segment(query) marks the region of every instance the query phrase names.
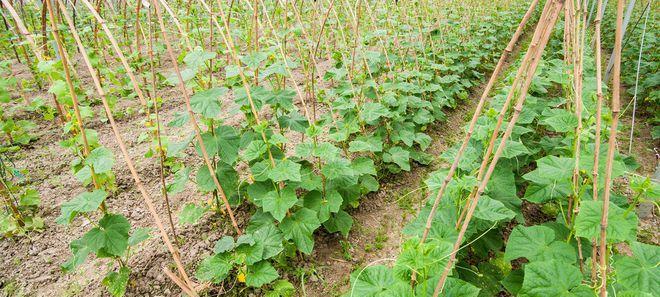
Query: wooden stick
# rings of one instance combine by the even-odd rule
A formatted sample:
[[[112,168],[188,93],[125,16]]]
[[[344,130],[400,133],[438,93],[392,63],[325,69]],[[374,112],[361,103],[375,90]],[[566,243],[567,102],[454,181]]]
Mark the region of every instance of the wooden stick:
[[[523,29],[533,13],[539,1],[534,0],[523,17],[507,46],[502,53],[481,96],[473,115],[468,130],[458,151],[446,177],[443,181],[439,189],[426,222],[425,228],[420,243],[423,243],[426,239],[430,230],[433,220],[443,194],[449,182],[451,181],[473,133],[478,119],[482,112],[489,94],[497,79],[502,69],[505,62],[508,58],[522,33]]]
[[[126,148],[125,143],[116,124],[111,110],[108,103],[105,92],[101,86],[99,78],[89,59],[89,56],[72,21],[64,7],[62,0],[57,0],[60,4],[60,9],[66,21],[92,79],[95,87],[103,104],[104,108],[112,129],[115,138],[118,144],[124,158],[127,166],[142,197],[152,217],[152,220],[158,228],[162,238],[170,253],[180,274],[188,288],[192,288],[192,283],[189,278],[181,261],[177,249],[172,243],[165,229],[149,195],[139,176],[131,158]],[[198,297],[193,288],[191,296]]]
[[[476,192],[474,201],[470,206],[458,236],[443,272],[435,288],[433,297],[437,297],[442,292],[445,282],[451,270],[457,254],[470,221],[478,203],[478,199],[482,195],[499,159],[514,128],[523,106],[536,69],[541,59],[542,54],[548,41],[563,5],[563,0],[552,0],[547,2],[545,9],[543,14],[536,29],[535,36],[538,36],[538,43],[532,43],[526,54],[524,59],[529,61],[523,84],[517,92],[518,96],[517,102],[513,113],[502,138],[485,175]],[[513,88],[510,92],[514,92]]]
[[[592,193],[594,202],[598,200],[599,192],[599,159],[601,136],[602,108],[603,101],[602,78],[601,35],[601,21],[602,0],[597,0],[597,12],[595,22],[595,31],[594,35],[595,45],[596,81],[596,91],[597,93],[595,133],[594,150],[594,163],[592,171],[592,185],[593,189]],[[596,284],[597,274],[597,267],[598,263],[597,256],[598,246],[594,237],[592,240],[592,264],[591,277],[592,283]]]
[[[614,58],[612,92],[612,101],[611,105],[612,113],[612,121],[608,145],[608,153],[606,162],[605,183],[605,189],[603,199],[603,205],[600,228],[600,270],[601,274],[600,297],[607,297],[607,247],[606,234],[608,223],[609,204],[611,192],[611,184],[614,155],[616,148],[616,140],[620,109],[620,90],[621,86],[620,82],[621,62],[622,41],[623,35],[623,0],[618,0],[617,5],[616,28],[613,54]]]

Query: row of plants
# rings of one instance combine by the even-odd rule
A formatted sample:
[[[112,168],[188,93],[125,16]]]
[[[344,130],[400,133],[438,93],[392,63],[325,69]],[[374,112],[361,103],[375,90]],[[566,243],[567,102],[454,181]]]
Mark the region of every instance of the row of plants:
[[[478,203],[451,271],[451,275],[444,284],[444,296],[492,296],[504,293],[516,296],[594,296],[600,285],[600,275],[592,250],[592,242],[599,242],[603,200],[592,200],[593,179],[598,178],[598,194],[604,195],[607,147],[601,144],[598,176],[593,175],[595,133],[597,101],[594,63],[590,49],[585,49],[582,122],[586,129],[578,129],[578,119],[569,92],[573,84],[572,69],[562,60],[560,34],[556,34],[534,77],[527,100],[495,171]],[[475,176],[497,120],[497,112],[504,104],[512,79],[510,75],[477,122],[476,128],[460,163],[456,174],[441,199],[427,239],[420,243],[436,194],[448,172],[445,168],[431,173],[425,184],[431,198],[425,203],[418,216],[404,228],[406,238],[394,265],[369,265],[352,273],[349,296],[432,296],[457,238],[459,223],[467,200],[478,184]],[[658,294],[657,278],[658,246],[639,241],[639,221],[635,209],[640,202],[647,201],[657,204],[660,186],[646,177],[636,175],[634,171],[638,166],[632,158],[616,152],[611,176],[619,185],[610,200],[607,234],[607,250],[611,264],[606,289],[611,296],[654,296]],[[603,107],[603,138],[609,138],[605,130],[611,123],[610,111]],[[457,144],[441,157],[451,163],[461,144]],[[579,157],[577,183],[574,179],[575,157]],[[582,145],[575,147],[576,133],[580,135]]]
[[[254,212],[243,234],[236,239],[225,235],[216,244],[212,255],[198,265],[196,276],[199,280],[220,283],[232,274],[251,287],[260,287],[277,279],[278,273],[273,264],[283,268],[296,253],[311,254],[314,246],[314,233],[322,227],[328,233],[339,232],[346,237],[354,222],[347,210],[358,206],[360,197],[379,188],[378,176],[389,172],[410,171],[412,161],[427,165],[431,157],[424,152],[431,143],[431,137],[423,132],[432,124],[444,119],[443,110],[454,107],[467,97],[469,88],[477,84],[501,48],[496,45],[496,39],[506,37],[515,23],[514,17],[521,5],[489,12],[484,18],[505,20],[500,23],[486,23],[471,33],[482,38],[469,40],[470,51],[456,49],[467,32],[444,31],[443,54],[428,49],[422,44],[414,43],[403,45],[408,51],[419,51],[416,59],[377,52],[365,51],[354,58],[364,64],[360,70],[351,75],[352,60],[343,58],[348,54],[335,53],[331,69],[324,76],[333,86],[319,91],[318,98],[330,110],[315,122],[302,115],[295,103],[297,91],[280,84],[273,84],[272,88],[250,85],[249,97],[239,75],[241,70],[250,81],[260,68],[259,81],[283,81],[291,78],[286,70],[292,63],[282,61],[275,46],[269,51],[261,51],[242,56],[240,65],[226,66],[227,80],[224,86],[197,90],[190,100],[192,109],[202,120],[207,129],[202,135],[208,153],[215,161],[215,173],[222,186],[221,190],[217,188],[206,165],[193,169],[182,168],[176,173],[178,182],[185,183],[193,170],[198,191],[214,195],[210,203],[188,203],[180,215],[180,221],[195,223],[208,211],[222,211],[219,196],[226,196],[234,207],[248,200]],[[220,98],[232,91],[237,104],[247,120],[239,129],[225,125],[218,117],[221,110]],[[194,51],[183,57],[186,72],[199,73],[199,67],[216,56],[214,52]],[[238,168],[245,164],[249,169],[249,176],[241,179]],[[361,46],[376,46],[374,39],[366,39]],[[417,64],[415,71],[393,72],[389,69],[408,69]],[[301,143],[290,142],[291,135],[300,134]],[[176,119],[171,125],[184,125],[188,120]],[[194,141],[191,136],[182,144],[174,144],[178,148]],[[272,116],[265,120],[255,110]],[[196,76],[189,76],[187,82],[202,79]],[[439,41],[438,31],[429,37]],[[183,189],[184,185],[178,183],[171,188]],[[199,154],[199,144],[194,144]]]

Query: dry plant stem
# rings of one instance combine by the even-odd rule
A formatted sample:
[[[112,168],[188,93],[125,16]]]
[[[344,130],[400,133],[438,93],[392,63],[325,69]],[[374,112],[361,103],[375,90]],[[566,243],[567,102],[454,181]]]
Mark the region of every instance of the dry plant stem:
[[[92,6],[89,0],[80,0],[85,4],[89,10],[94,16],[102,28],[111,44],[115,52],[119,58],[130,80],[131,80],[132,86],[137,95],[140,102],[145,109],[147,108],[147,103],[145,99],[142,91],[139,86],[138,82],[131,67],[129,65],[124,55],[112,33],[107,26],[105,21]]]
[[[425,228],[420,243],[425,241],[431,228],[432,222],[440,202],[442,196],[449,182],[451,181],[473,133],[478,119],[482,112],[491,90],[497,80],[505,62],[508,58],[522,33],[523,29],[533,13],[539,1],[540,0],[534,0],[531,4],[518,26],[510,41],[502,53],[481,96],[470,122],[468,130],[450,168],[448,173],[439,189],[426,222]]]
[[[545,47],[548,41],[563,5],[563,0],[551,0],[546,3],[546,6],[537,26],[535,34],[539,38],[534,38],[539,43],[531,43],[524,60],[529,61],[524,81],[520,89],[516,91],[518,96],[514,111],[486,173],[483,180],[480,183],[475,195],[474,201],[470,206],[448,261],[440,278],[435,288],[433,297],[437,297],[441,293],[445,282],[451,270],[457,254],[470,221],[478,203],[478,199],[484,191],[489,180],[506,145],[506,142],[510,136],[521,112],[531,83]],[[510,92],[514,92],[513,88]]]
[[[620,109],[620,87],[621,58],[623,31],[623,0],[618,0],[617,7],[616,25],[614,47],[614,56],[611,110],[612,108],[612,120],[609,137],[604,186],[603,206],[600,227],[600,272],[601,277],[600,290],[600,297],[607,297],[607,249],[606,232],[608,224],[609,201],[611,193],[612,171],[614,155],[616,148],[616,140]]]
[[[596,106],[596,114],[594,150],[594,164],[592,172],[593,201],[598,201],[599,191],[599,159],[601,136],[602,107],[603,101],[602,78],[601,35],[601,20],[602,0],[597,0],[597,12],[595,22],[595,31],[594,35],[595,43],[596,82],[597,101]],[[597,255],[598,246],[594,238],[592,241],[592,264],[591,277],[592,283],[596,283],[598,258]]]
[[[189,95],[179,69],[177,59],[172,48],[164,23],[158,2],[153,0],[154,7],[156,12],[156,16],[162,32],[163,40],[166,46],[167,51],[172,63],[179,82],[179,88],[185,100],[187,110],[191,118],[191,122],[195,131],[196,138],[197,138],[204,161],[219,193],[222,199],[233,226],[238,234],[241,235],[242,233],[235,219],[233,212],[223,189],[215,173],[214,167],[210,160],[203,140],[201,136],[201,132],[191,107]]]
[[[51,1],[47,0],[46,3],[50,21],[52,34],[56,43],[56,47],[63,62],[62,64],[65,76],[65,80],[67,84],[72,101],[77,127],[80,133],[83,143],[83,154],[85,157],[89,155],[91,150],[89,144],[83,124],[83,120],[80,111],[78,98],[71,77],[69,66],[68,56],[60,38],[57,19],[54,12]],[[90,168],[92,180],[94,188],[98,189],[99,187],[94,169],[95,168]],[[105,202],[102,202],[100,209],[105,213]]]
[[[66,10],[62,0],[57,0],[62,14],[68,25],[71,33],[81,54],[81,56],[90,74],[97,92],[101,100],[112,129],[113,133],[122,153],[122,155],[140,193],[152,217],[152,221],[157,227],[166,246],[171,254],[177,268],[187,287],[192,288],[193,283],[190,280],[180,259],[179,254],[176,248],[172,243],[164,227],[151,199],[142,182],[129,155],[122,137],[116,124],[107,100],[105,92],[101,86],[99,78],[89,59],[88,53],[83,44],[73,23]],[[198,296],[193,290],[190,295],[196,297]]]

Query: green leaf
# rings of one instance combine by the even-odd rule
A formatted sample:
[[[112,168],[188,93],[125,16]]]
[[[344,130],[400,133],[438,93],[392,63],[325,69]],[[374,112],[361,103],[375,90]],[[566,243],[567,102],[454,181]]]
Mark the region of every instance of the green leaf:
[[[65,224],[69,224],[78,213],[85,213],[94,211],[98,209],[101,204],[107,196],[106,192],[102,190],[96,190],[92,192],[85,192],[80,194],[73,199],[62,204],[61,207],[61,215],[56,219],[57,223],[67,225]]]
[[[350,289],[346,296],[374,297],[381,296],[385,297],[386,296],[408,297],[412,296],[412,292],[404,293],[406,289],[402,290],[407,283],[394,277],[394,275],[391,269],[383,265],[376,265],[374,266],[369,266],[363,269],[359,269],[351,273],[350,280]],[[408,287],[406,291],[411,291]]]
[[[363,105],[360,114],[360,119],[368,124],[375,124],[379,118],[384,117],[389,117],[390,113],[388,109],[380,103],[368,102]]]
[[[112,271],[108,273],[102,281],[102,283],[108,290],[112,296],[116,297],[120,297],[125,295],[126,289],[128,284],[130,273],[130,269],[124,266],[119,269],[119,272]]]
[[[281,223],[287,212],[298,200],[294,187],[287,186],[279,191],[273,190],[267,193],[262,199],[263,210],[272,214],[275,219]]]
[[[504,206],[502,202],[492,199],[487,196],[482,196],[479,200],[477,206],[475,210],[474,216],[480,219],[490,221],[494,221],[509,220],[515,217],[516,213]]]
[[[122,256],[128,247],[128,243],[130,224],[126,218],[122,215],[106,214],[99,222],[99,227],[96,227],[87,232],[82,238],[85,245],[90,247],[94,252],[116,256]]]
[[[538,168],[524,175],[523,178],[532,182],[527,189],[525,193],[525,199],[531,202],[540,203],[568,196],[571,192],[571,179],[575,161],[571,158],[551,156],[546,156],[536,161]]]
[[[390,163],[394,163],[398,165],[402,169],[406,171],[410,171],[410,165],[409,161],[410,157],[410,153],[402,148],[398,146],[394,146],[387,151],[383,156],[383,161]]]
[[[285,280],[278,280],[271,286],[272,290],[266,293],[265,297],[290,297],[294,295],[295,291],[295,287],[289,281]]]
[[[519,296],[524,297],[544,297],[548,296],[577,297],[596,296],[588,286],[581,284],[582,280],[582,276],[578,268],[570,264],[560,261],[552,260],[543,262],[534,262],[530,263],[525,266],[525,274],[523,284]]]
[[[314,241],[312,236],[314,231],[321,225],[314,211],[306,208],[302,208],[291,216],[284,219],[280,225],[280,226],[285,238],[293,241],[301,252],[310,255],[314,245]]]
[[[29,188],[20,196],[19,205],[22,206],[37,206],[41,203],[39,192],[36,190]]]
[[[207,52],[202,50],[201,48],[197,47],[192,51],[187,54],[186,55],[183,60],[186,64],[186,65],[192,69],[198,69],[203,66],[205,62],[212,59],[216,57],[216,52]]]
[[[196,92],[190,99],[190,103],[193,111],[207,118],[213,118],[217,117],[221,110],[220,98],[227,93],[228,89],[224,87],[216,87],[204,91]]]
[[[452,277],[448,277],[446,281],[443,290],[443,294],[440,296],[447,297],[478,297],[481,290],[472,284],[462,280]],[[423,283],[416,286],[416,296],[433,296],[440,275],[438,275],[428,279]]]
[[[363,136],[359,136],[354,140],[349,143],[349,152],[382,152],[382,140],[378,137],[374,136],[368,137]]]
[[[247,66],[252,69],[254,69],[258,68],[261,63],[268,58],[268,54],[264,52],[251,52],[253,53],[248,53],[248,54],[241,57],[240,58],[241,61]]]
[[[631,247],[634,257],[623,256],[615,258],[614,265],[616,269],[617,283],[628,290],[638,290],[642,292],[648,293],[654,296],[660,296],[660,266],[657,265],[660,263],[660,248],[657,246],[636,242],[632,242]]]
[[[196,278],[201,281],[210,281],[215,284],[219,283],[225,279],[232,268],[233,261],[231,259],[231,254],[216,254],[216,255],[208,257],[201,261],[195,273]]]
[[[578,120],[575,114],[565,109],[561,108],[562,109],[557,109],[547,110],[543,112],[543,118],[540,122],[542,125],[549,126],[552,131],[559,132],[566,132],[573,131],[576,127],[578,123]]]
[[[90,166],[94,168],[95,173],[99,174],[104,173],[111,171],[112,167],[114,163],[114,157],[111,151],[104,147],[98,147],[90,152],[90,153],[86,158],[84,164]]]
[[[297,163],[287,159],[277,161],[275,167],[269,170],[268,175],[269,178],[276,182],[285,181],[287,180],[297,182],[301,182],[301,172],[300,174],[301,165]]]
[[[349,161],[345,159],[336,159],[327,162],[322,168],[321,171],[327,179],[337,179],[346,176],[354,176],[354,172]]]
[[[130,246],[134,246],[150,238],[151,237],[150,232],[151,232],[151,228],[136,228],[128,239],[128,245]]]
[[[340,232],[344,237],[347,237],[351,228],[353,223],[353,219],[348,213],[343,210],[339,210],[336,214],[331,215],[331,217],[325,222],[323,224],[327,231],[332,233],[336,232]]]
[[[175,194],[180,193],[184,190],[185,190],[186,185],[189,180],[191,169],[188,167],[184,167],[180,169],[174,174],[174,178],[172,182],[173,183],[168,184],[167,187],[167,192],[171,194]]]
[[[268,222],[254,231],[254,237],[258,238],[257,245],[263,245],[263,253],[260,259],[268,259],[273,257],[281,253],[283,249],[283,236],[279,229],[272,223]]]
[[[234,239],[230,236],[224,236],[219,240],[217,241],[214,247],[214,253],[219,254],[232,250],[235,246]]]
[[[268,261],[262,261],[252,266],[248,266],[246,278],[246,285],[250,287],[260,287],[273,281],[277,279],[279,276],[278,272],[276,271]]]
[[[624,241],[631,242],[636,241],[637,228],[638,220],[637,215],[633,212],[627,212],[614,204],[610,201],[608,215],[608,224],[606,233],[607,241],[611,243]],[[580,210],[576,218],[575,227],[576,235],[582,237],[590,239],[594,238],[599,241],[600,235],[600,227],[603,202],[587,200],[582,202],[580,206]]]
[[[509,237],[506,248],[504,260],[511,261],[521,257],[527,258],[532,263],[551,260],[563,263],[574,263],[577,258],[574,248],[566,242],[560,241],[555,241],[555,231],[548,227],[539,225],[526,227],[520,225],[515,227]]]
[[[528,149],[523,143],[519,141],[507,140],[506,144],[502,153],[502,157],[507,158],[512,158],[524,155],[528,155],[532,153],[528,150]]]
[[[351,166],[353,170],[356,175],[365,175],[363,174],[372,175],[377,175],[376,169],[373,160],[369,158],[365,157],[360,157],[355,159],[351,162]]]
[[[208,207],[197,206],[195,203],[188,203],[184,208],[179,214],[179,224],[195,224],[201,219],[208,209]]]
[[[341,206],[343,199],[340,194],[340,193],[335,190],[329,190],[326,195],[326,197],[323,197],[322,193],[318,191],[312,191],[307,194],[304,199],[304,206],[317,212],[318,217],[320,222],[322,223],[326,221],[330,218],[331,213],[335,213],[338,212]]]

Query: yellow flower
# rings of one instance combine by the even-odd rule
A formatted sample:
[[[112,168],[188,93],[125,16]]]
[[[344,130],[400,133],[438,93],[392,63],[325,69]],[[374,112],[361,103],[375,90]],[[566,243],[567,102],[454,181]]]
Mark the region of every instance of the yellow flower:
[[[237,278],[238,282],[245,283],[246,279],[245,273],[241,272],[237,275]]]

